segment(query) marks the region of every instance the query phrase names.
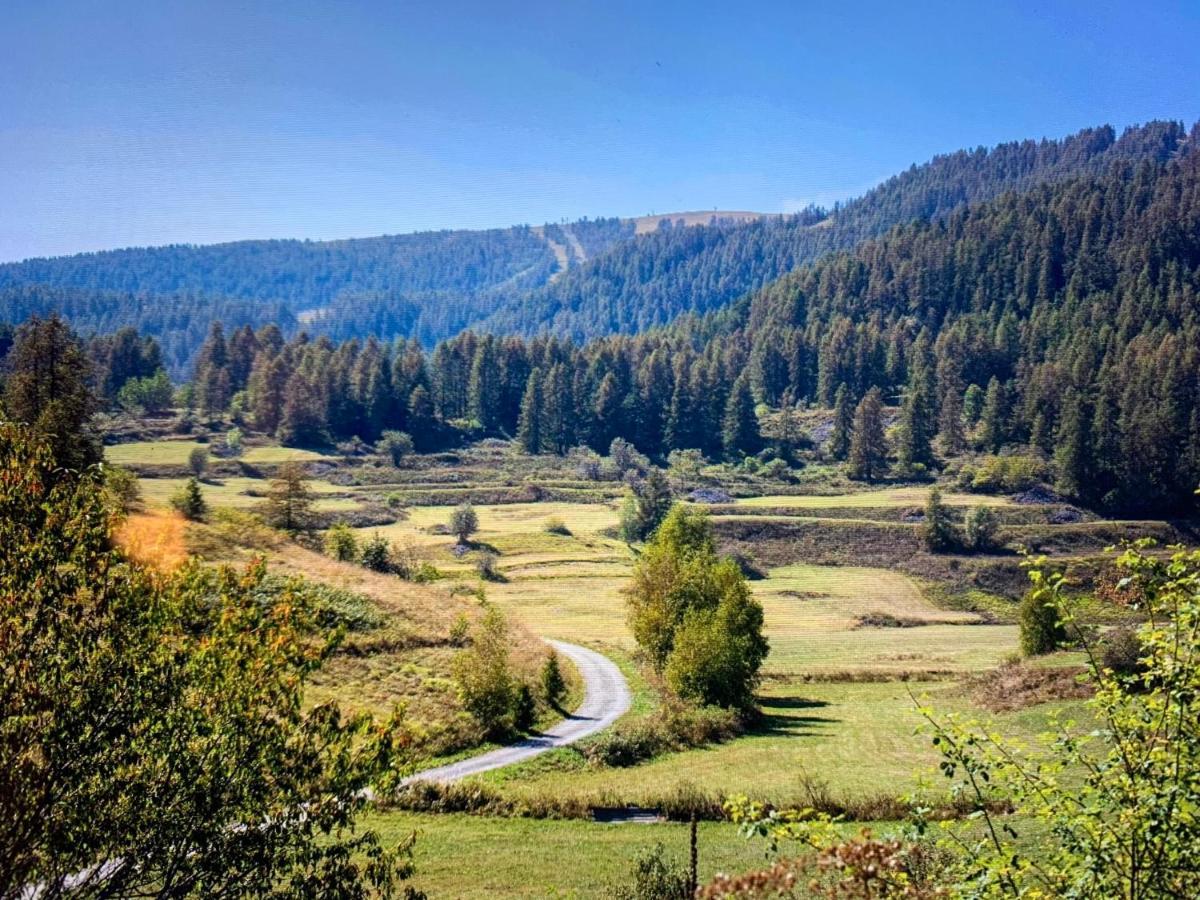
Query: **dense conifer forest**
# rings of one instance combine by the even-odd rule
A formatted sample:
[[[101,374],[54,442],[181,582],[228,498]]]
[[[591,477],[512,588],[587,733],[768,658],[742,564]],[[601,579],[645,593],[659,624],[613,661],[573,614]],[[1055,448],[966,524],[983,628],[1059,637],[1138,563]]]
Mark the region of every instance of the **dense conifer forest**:
[[[0,265],[0,307],[10,322],[58,311],[82,334],[111,332],[128,324],[159,340],[167,367],[175,378],[186,378],[212,321],[232,328],[276,323],[287,338],[302,330],[334,339],[415,339],[428,348],[467,329],[531,336],[548,332],[581,341],[614,333],[634,333],[669,323],[682,314],[711,312],[762,288],[787,273],[830,252],[849,249],[902,223],[941,221],[967,205],[1081,176],[1104,174],[1115,162],[1166,162],[1196,138],[1177,122],[1155,122],[1117,134],[1108,126],[1089,129],[1062,140],[1023,141],[945,155],[893,177],[864,196],[832,211],[812,208],[791,216],[772,216],[748,222],[715,218],[710,224],[682,227],[666,219],[658,229],[635,237],[632,220],[604,219],[484,231],[449,231],[325,242],[279,240],[121,250]]]
[[[1200,474],[1200,155],[1190,141],[1168,158],[1117,159],[1104,171],[1011,192],[933,220],[924,219],[799,269],[729,308],[636,336],[610,336],[579,344],[552,334],[529,339],[467,331],[426,350],[416,339],[391,342],[285,332],[279,326],[212,327],[197,357],[186,400],[202,415],[225,414],[294,446],[378,440],[385,430],[408,432],[419,450],[431,450],[491,435],[516,435],[527,452],[564,454],[580,444],[604,451],[619,437],[655,459],[686,448],[733,461],[763,451],[785,456],[815,441],[792,418],[807,407],[834,408],[834,422],[824,450],[861,478],[920,477],[962,450],[1031,452],[1052,463],[1058,489],[1082,503],[1123,515],[1184,509]],[[115,399],[130,379],[147,379],[161,362],[159,348],[128,329],[90,343],[104,393]],[[883,410],[895,407],[894,428],[883,437]]]

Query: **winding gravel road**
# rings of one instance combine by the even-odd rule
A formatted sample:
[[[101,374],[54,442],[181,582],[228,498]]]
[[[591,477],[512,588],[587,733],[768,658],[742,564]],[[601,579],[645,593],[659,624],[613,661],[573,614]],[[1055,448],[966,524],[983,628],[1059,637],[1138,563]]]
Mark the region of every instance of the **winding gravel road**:
[[[628,686],[618,667],[604,655],[577,645],[558,641],[548,641],[558,653],[570,659],[576,666],[584,682],[585,692],[584,701],[575,712],[553,727],[535,737],[451,764],[421,771],[403,780],[405,784],[420,781],[445,783],[526,760],[555,747],[568,745],[608,727],[630,708],[631,698]]]

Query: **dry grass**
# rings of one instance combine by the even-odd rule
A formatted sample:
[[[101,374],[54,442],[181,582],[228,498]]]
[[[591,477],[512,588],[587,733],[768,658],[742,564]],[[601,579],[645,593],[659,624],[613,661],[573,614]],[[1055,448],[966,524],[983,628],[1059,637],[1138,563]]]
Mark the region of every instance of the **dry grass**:
[[[796,508],[811,509],[911,507],[920,508],[927,502],[930,488],[903,487],[829,495],[770,495],[739,499],[734,502],[739,506],[773,508]],[[951,492],[942,494],[943,503],[953,506],[1012,506],[1012,501],[1006,497]]]
[[[966,684],[972,698],[981,705],[994,712],[1012,711],[1053,701],[1086,699],[1094,695],[1094,685],[1080,677],[1087,671],[1081,666],[1029,665],[1023,662],[1011,662],[969,679]]]
[[[186,520],[175,511],[155,510],[150,512],[130,514],[118,527],[114,536],[118,545],[136,562],[166,572],[172,571],[186,561],[188,554],[185,535],[187,528]]]

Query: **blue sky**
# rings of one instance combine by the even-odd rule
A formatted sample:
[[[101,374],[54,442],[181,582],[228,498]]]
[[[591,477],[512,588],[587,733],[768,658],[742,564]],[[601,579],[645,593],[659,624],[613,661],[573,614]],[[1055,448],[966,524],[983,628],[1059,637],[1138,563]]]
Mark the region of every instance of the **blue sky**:
[[[267,237],[325,238],[709,208],[779,211],[856,195],[881,179],[935,153],[1026,137],[1058,136],[1105,121],[1119,127],[1153,118],[1200,119],[1200,3],[771,3],[539,2],[231,2],[8,0],[0,21],[0,261],[122,246]]]

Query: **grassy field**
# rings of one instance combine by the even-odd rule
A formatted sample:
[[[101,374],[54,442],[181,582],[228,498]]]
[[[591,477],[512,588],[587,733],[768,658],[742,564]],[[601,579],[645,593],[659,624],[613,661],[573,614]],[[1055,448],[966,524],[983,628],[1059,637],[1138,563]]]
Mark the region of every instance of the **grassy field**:
[[[806,509],[921,507],[926,503],[930,489],[919,487],[902,487],[879,490],[841,493],[833,495],[788,495],[778,494],[736,499],[735,503],[741,506],[775,508],[793,507]],[[1008,497],[951,492],[943,492],[942,499],[945,504],[956,506],[1009,506],[1013,503]]]
[[[187,465],[189,455],[194,449],[201,448],[211,451],[212,445],[190,440],[161,440],[122,443],[105,447],[105,458],[113,464],[131,467],[142,465]],[[249,464],[269,464],[292,460],[311,461],[330,458],[324,454],[308,450],[272,446],[248,447],[238,459]]]
[[[252,496],[250,491],[261,495],[267,491],[269,484],[268,480],[243,477],[208,478],[201,483],[201,491],[206,502],[213,506],[247,509],[263,502],[263,496]],[[313,508],[319,512],[334,512],[354,510],[359,506],[358,501],[350,497],[323,497],[319,495],[344,493],[347,489],[314,479],[309,485],[310,491],[318,495]],[[187,478],[143,478],[138,481],[143,500],[151,504],[165,504],[186,482]]]
[[[680,863],[687,860],[688,826],[677,824],[607,825],[593,822],[486,818],[458,815],[423,815],[384,813],[364,817],[362,826],[376,830],[392,844],[416,833],[414,856],[416,873],[408,883],[436,898],[549,897],[606,897],[608,886],[625,878],[633,860],[642,850],[660,842]],[[733,824],[701,823],[698,831],[699,871],[703,883],[719,871],[740,871],[763,865],[763,843],[742,838]]]

